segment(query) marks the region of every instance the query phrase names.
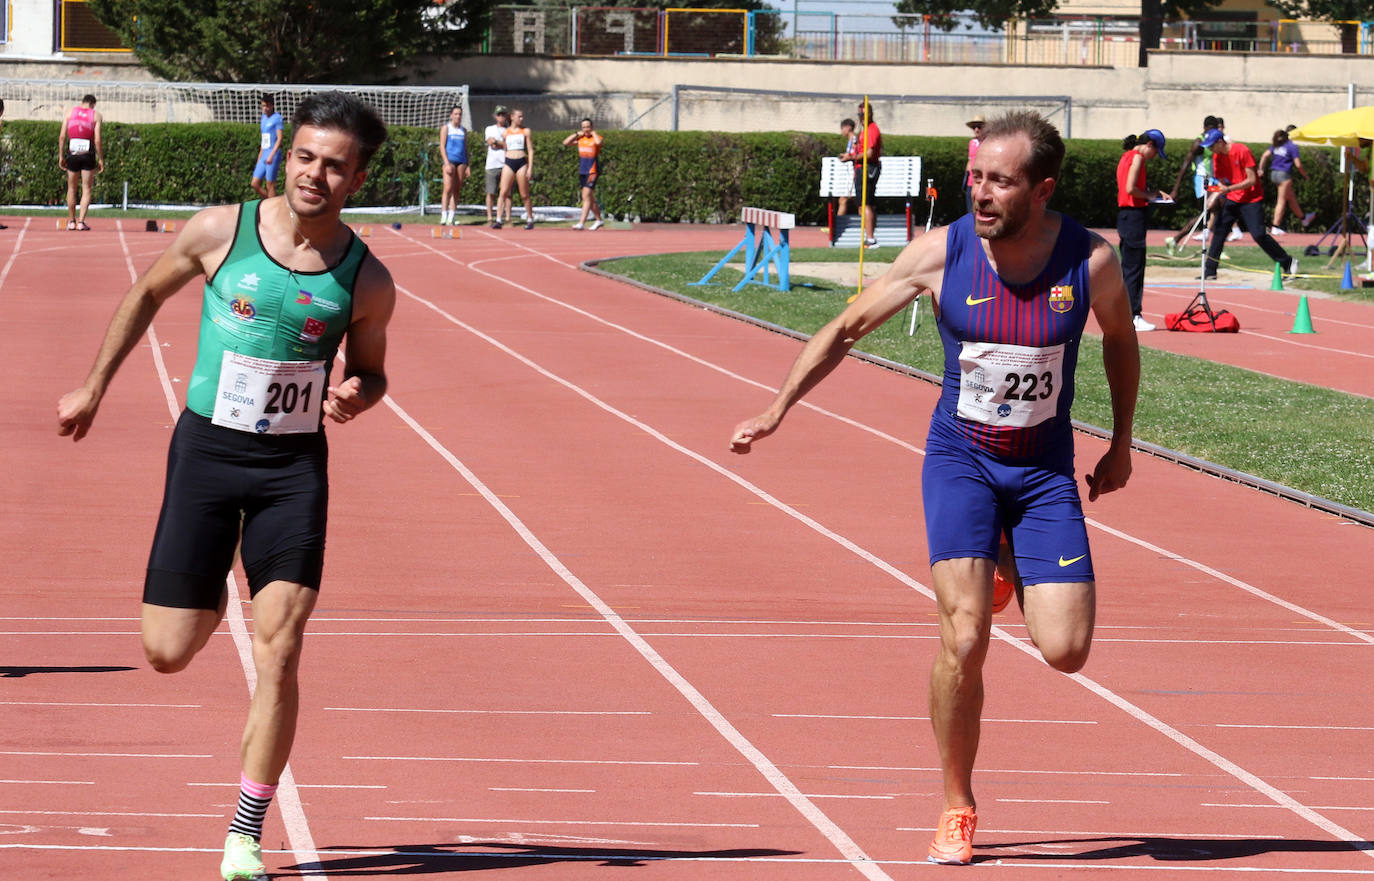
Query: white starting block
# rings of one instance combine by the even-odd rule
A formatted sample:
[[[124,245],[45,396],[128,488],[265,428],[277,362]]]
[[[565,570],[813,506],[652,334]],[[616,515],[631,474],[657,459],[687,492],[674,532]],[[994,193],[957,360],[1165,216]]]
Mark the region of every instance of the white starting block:
[[[746,233],[741,242],[737,245],[694,285],[704,285],[741,250],[745,251],[744,277],[732,290],[736,292],[749,283],[761,284],[784,292],[790,290],[789,271],[790,258],[789,231],[795,227],[795,214],[750,207],[741,209],[741,221],[746,224]],[[768,281],[775,269],[778,279],[776,283]],[[755,281],[761,271],[763,280]]]
[[[875,218],[874,237],[880,245],[902,247],[912,239],[914,226],[912,197],[927,195],[927,188],[922,181],[922,161],[920,156],[884,156],[881,161],[882,168],[873,198],[902,198],[906,199],[904,215],[880,215]],[[847,197],[857,200],[853,181],[854,165],[834,157],[824,157],[822,161],[819,195],[828,199]],[[831,201],[827,205],[831,247],[858,247],[862,242],[861,222],[858,214],[835,215],[835,202]],[[856,200],[854,210],[859,207]]]

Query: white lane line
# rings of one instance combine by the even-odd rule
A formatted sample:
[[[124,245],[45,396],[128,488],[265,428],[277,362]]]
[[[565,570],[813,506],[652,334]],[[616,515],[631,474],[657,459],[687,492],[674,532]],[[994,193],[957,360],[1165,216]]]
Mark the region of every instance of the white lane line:
[[[1270,804],[1208,803],[1201,803],[1201,807],[1260,809],[1275,809],[1281,806]],[[1374,812],[1374,806],[1326,805],[1314,807],[1315,810]]]
[[[323,881],[323,876],[312,872],[312,868],[318,864],[318,858],[289,763],[280,777],[276,798],[296,861],[302,868],[302,878]],[[256,686],[256,677],[252,654],[252,642],[247,630],[242,611],[242,605],[234,576],[232,571],[225,582],[228,595],[227,608],[229,626],[246,679],[250,698]],[[147,332],[156,369],[172,421],[177,422],[179,407],[162,355],[153,324],[150,322]],[[131,283],[138,279],[122,224],[118,224],[118,233]]]
[[[353,784],[297,784],[298,789],[380,790],[384,790],[389,787],[385,785]],[[236,789],[241,785],[235,782],[189,782],[185,785],[192,787],[219,787]]]
[[[1001,803],[1046,804],[1071,804],[1094,805],[1110,805],[1112,802],[1108,800],[1084,800],[1062,799],[1036,799],[1014,798],[996,798],[995,801]]]
[[[709,828],[760,828],[760,824],[752,823],[694,823],[684,822],[616,820],[488,818],[456,817],[410,817],[366,816],[361,818],[368,821],[389,822],[484,823],[497,824],[591,826],[632,827]]]
[[[32,218],[26,218],[14,241],[11,252],[3,268],[0,272],[0,290],[2,290],[14,264],[21,252],[24,239],[29,229]]]
[[[696,796],[730,798],[779,798],[784,797],[778,792],[736,792],[714,791],[700,791],[692,794]],[[896,796],[890,795],[821,794],[809,793],[805,796],[810,799],[838,799],[861,800],[893,800]]]
[[[95,785],[95,781],[53,780],[11,779],[0,779],[0,784],[15,785]]]
[[[464,268],[498,281],[506,287],[516,289],[676,355],[694,363],[751,386],[775,393],[775,388],[743,376],[725,368],[603,318],[571,304],[482,269],[476,263],[466,264],[436,248],[433,252]],[[1088,525],[1128,542],[1160,554],[1171,560],[1189,566],[1291,611],[1367,643],[1374,644],[1374,634],[1367,634],[1340,624],[1315,612],[1297,606],[1185,556],[1169,551],[1110,527],[1091,518],[1086,518]],[[873,427],[825,409],[813,406],[803,399],[798,404],[924,457],[925,450]],[[467,326],[431,302],[410,294],[415,299],[460,326]],[[548,257],[540,252],[518,243],[511,244],[537,256]],[[570,265],[548,258],[565,266]]]
[[[488,787],[488,791],[501,792],[521,792],[544,793],[577,794],[587,794],[594,793],[598,790],[590,789],[535,788],[521,787]]]
[[[155,818],[213,818],[222,816],[218,814],[191,813],[153,812],[88,811],[27,810],[0,810],[0,814],[18,814],[40,816],[102,817],[132,817]]]
[[[145,759],[210,759],[216,757],[210,754],[159,754],[137,753],[87,752],[45,751],[0,751],[0,755],[57,757],[130,758]]]
[[[687,761],[617,760],[563,759],[512,757],[467,757],[445,756],[342,756],[346,760],[369,761],[479,763],[506,764],[554,764],[632,766],[682,766],[691,767],[700,766],[700,762]]]
[[[383,401],[454,468],[507,522],[526,544],[554,572],[621,634],[626,641],[670,684],[675,688],[722,737],[753,765],[758,772],[809,822],[862,874],[871,881],[892,881],[869,858],[852,838],[811,802],[781,770],[756,747],[690,682],[664,658],[608,604],[576,576],[533,532],[525,523],[462,462],[398,405],[389,395]],[[493,344],[501,345],[489,337],[483,337]]]
[[[837,544],[934,602],[933,591],[895,566],[793,507],[782,502],[760,487],[702,454],[683,446],[653,427],[590,393],[585,389],[545,368],[496,339],[453,316],[433,303],[398,286],[398,290],[431,309],[446,319],[610,415],[623,421],[736,485]],[[1081,674],[1070,674],[1070,679],[1188,751],[1210,763],[1341,841],[1359,844],[1363,839],[1304,805],[1296,799],[1144,710],[1108,688]],[[525,528],[512,512],[483,485],[445,448],[387,398],[390,406],[468,479],[519,531]],[[564,577],[600,611],[643,645],[643,649],[667,670],[672,669],[615,613],[568,572]],[[1042,663],[1038,650],[999,626],[992,626],[992,636],[1028,655],[1037,663]],[[540,544],[536,550],[563,574],[567,570]],[[1374,860],[1374,849],[1360,851]],[[834,826],[834,832],[850,841],[844,832]],[[684,679],[682,686],[698,694]],[[759,753],[759,758],[771,768],[771,763]],[[1298,607],[1285,603],[1286,608],[1298,611]],[[721,717],[722,726],[730,725]],[[1361,639],[1366,635],[1354,631]],[[855,843],[855,852],[862,854]],[[794,786],[791,791],[800,796]]]
[[[1186,774],[1178,772],[1132,771],[1116,771],[1057,769],[989,768],[978,770],[983,774],[1047,775],[1070,776],[1091,776],[1157,778],[1177,778],[1186,777],[1197,778],[1197,774]],[[828,765],[829,770],[912,772],[939,774],[943,770],[939,767],[930,767],[851,765]]]
[[[200,709],[201,705],[166,704],[152,703],[111,703],[87,702],[25,701],[0,701],[0,705],[11,706],[40,706],[63,707],[98,708],[143,708],[162,709]]]
[[[786,714],[776,713],[770,715],[775,718],[798,718],[844,720],[891,721],[930,721],[930,717],[920,716],[893,716],[842,714]],[[991,717],[980,720],[987,723],[1036,724],[1059,725],[1084,725],[1091,726],[1099,724],[1096,720],[1004,718]]]
[[[590,711],[554,710],[506,710],[439,708],[391,708],[369,707],[323,707],[327,711],[391,713],[454,714],[494,715],[577,716],[649,716],[653,714],[648,711]]]
[[[1254,724],[1230,723],[1214,723],[1215,727],[1222,728],[1293,730],[1331,731],[1374,731],[1374,726],[1306,725]]]

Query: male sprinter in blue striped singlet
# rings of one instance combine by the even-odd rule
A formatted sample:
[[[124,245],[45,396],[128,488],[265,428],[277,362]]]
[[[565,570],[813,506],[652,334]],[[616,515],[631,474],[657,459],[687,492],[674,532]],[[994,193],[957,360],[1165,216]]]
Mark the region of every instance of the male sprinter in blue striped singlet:
[[[918,238],[899,255],[891,269],[806,344],[769,409],[736,427],[731,449],[742,453],[777,429],[788,409],[838,365],[853,345],[924,292],[932,295],[945,354],[943,390],[931,422],[922,482],[930,561],[940,623],[940,643],[930,681],[931,716],[943,770],[944,808],[928,857],[933,863],[971,863],[976,814],[972,783],[983,700],[982,669],[990,641],[994,575],[1001,532],[1008,533],[1020,578],[1022,607],[1030,637],[1050,666],[1071,674],[1085,665],[1095,616],[1095,584],[1081,504],[1074,476],[1070,411],[1078,346],[1090,308],[1102,331],[1104,365],[1112,400],[1113,434],[1109,449],[1086,478],[1090,502],[1125,485],[1131,473],[1130,438],[1139,378],[1139,351],[1119,262],[1109,244],[1064,215],[1046,209],[1061,167],[1064,146],[1055,128],[1035,113],[1017,112],[989,124],[972,167],[973,211],[947,228]]]
[[[303,100],[295,114],[282,196],[238,206],[213,207],[199,212],[121,300],[86,382],[58,403],[59,432],[79,440],[87,433],[114,372],[145,333],[163,302],[199,275],[206,276],[197,361],[187,388],[187,402],[171,439],[163,507],[153,541],[143,592],[142,633],[145,655],[157,672],[178,673],[204,647],[226,612],[227,582],[236,547],[240,550],[253,607],[253,654],[257,680],[241,745],[241,787],[220,870],[225,880],[265,878],[260,845],[263,819],[287,763],[295,732],[298,702],[297,672],[306,622],[317,600],[323,566],[328,487],[323,419],[345,424],[383,398],[387,324],[394,308],[395,288],[386,269],[339,219],[345,201],[363,185],[368,161],[388,135],[372,108],[344,93],[326,93]],[[341,341],[347,353],[343,379],[331,384],[330,376]]]

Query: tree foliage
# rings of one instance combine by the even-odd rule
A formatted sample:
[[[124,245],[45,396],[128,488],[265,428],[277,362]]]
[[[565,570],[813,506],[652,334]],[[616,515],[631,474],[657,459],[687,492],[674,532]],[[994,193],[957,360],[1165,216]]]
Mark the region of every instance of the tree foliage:
[[[1341,37],[1342,53],[1353,54],[1358,52],[1357,44],[1359,23],[1374,18],[1374,0],[1269,0],[1270,5],[1274,6],[1287,17],[1296,19],[1325,21],[1337,24]]]
[[[963,23],[970,27],[973,20],[986,29],[1001,29],[1009,20],[1018,19],[1028,20],[1048,18],[1058,10],[1059,0],[898,0],[896,7],[899,13],[930,16],[931,24],[948,31]],[[1220,0],[1142,0],[1142,20],[1174,19],[1208,10],[1220,4]],[[1315,0],[1315,2],[1345,2],[1345,0]]]
[[[425,60],[457,52],[480,41],[493,0],[454,0],[441,6],[430,0],[88,0],[92,13],[119,36],[151,72],[168,80],[223,82],[299,83],[347,82],[370,83],[394,81],[405,68]]]

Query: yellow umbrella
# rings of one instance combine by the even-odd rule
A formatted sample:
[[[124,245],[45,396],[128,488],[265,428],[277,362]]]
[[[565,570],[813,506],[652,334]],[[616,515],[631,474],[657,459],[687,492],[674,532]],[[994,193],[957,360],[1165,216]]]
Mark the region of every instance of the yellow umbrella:
[[[1306,143],[1356,147],[1360,138],[1374,139],[1374,106],[1363,106],[1325,115],[1294,130],[1289,133],[1290,139]]]

